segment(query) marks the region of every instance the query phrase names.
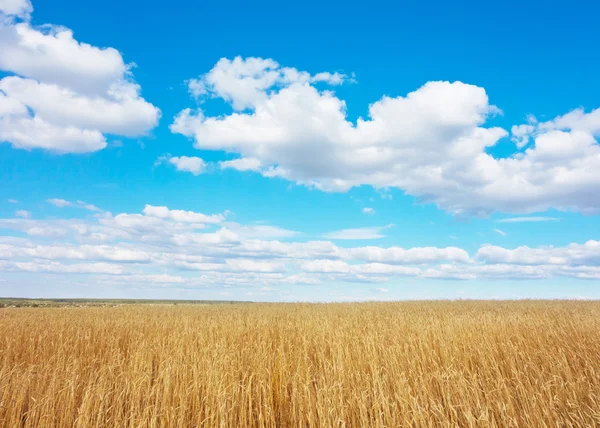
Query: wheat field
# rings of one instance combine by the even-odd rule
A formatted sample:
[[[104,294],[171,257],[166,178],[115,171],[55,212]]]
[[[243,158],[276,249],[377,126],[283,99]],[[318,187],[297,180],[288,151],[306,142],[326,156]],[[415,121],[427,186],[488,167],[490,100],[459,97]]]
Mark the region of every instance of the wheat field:
[[[416,302],[394,303],[196,305],[125,305],[117,307],[59,308],[0,308],[0,427],[213,427],[305,427],[309,426],[386,427],[589,426],[600,425],[600,302],[527,301],[515,302]]]

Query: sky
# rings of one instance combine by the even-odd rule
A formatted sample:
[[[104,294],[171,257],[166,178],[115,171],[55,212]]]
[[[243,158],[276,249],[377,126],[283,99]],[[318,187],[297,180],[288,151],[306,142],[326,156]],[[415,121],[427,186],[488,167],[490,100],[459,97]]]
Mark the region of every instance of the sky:
[[[283,5],[279,2],[178,2],[174,6],[154,1],[102,2],[0,0],[0,296],[251,300],[256,301],[330,301],[428,299],[600,298],[600,103],[598,2],[306,2]]]

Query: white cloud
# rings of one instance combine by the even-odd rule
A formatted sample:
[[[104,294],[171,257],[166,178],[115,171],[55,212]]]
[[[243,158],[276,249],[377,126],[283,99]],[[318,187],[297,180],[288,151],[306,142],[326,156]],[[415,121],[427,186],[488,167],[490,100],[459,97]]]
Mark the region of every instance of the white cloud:
[[[56,198],[50,198],[45,201],[57,207],[61,208],[68,207],[72,207],[84,209],[90,211],[97,212],[101,212],[102,210],[96,206],[85,202],[80,200],[73,202],[64,199]]]
[[[240,171],[260,171],[261,165],[260,159],[252,158],[241,158],[227,161],[223,161],[219,162],[221,169],[234,169]]]
[[[205,172],[207,167],[207,163],[199,157],[191,157],[185,156],[177,157],[173,157],[169,155],[165,155],[158,158],[155,164],[156,165],[166,162],[174,166],[177,170],[191,173],[194,175],[199,175]]]
[[[85,209],[89,211],[99,212],[102,211],[101,209],[92,204],[89,204],[80,200],[77,201],[77,206],[83,209]]]
[[[206,172],[208,165],[204,160],[199,157],[187,157],[189,156],[174,157],[169,154],[159,156],[154,165],[158,166],[164,163],[167,163],[174,166],[177,170],[191,173],[196,176]]]
[[[72,206],[72,203],[66,200],[58,198],[50,198],[52,199],[48,199],[47,202],[58,207],[65,207]]]
[[[0,219],[0,229],[12,231],[11,236],[0,236],[0,271],[46,274],[60,274],[66,279],[69,274],[86,274],[85,282],[91,284],[109,283],[124,287],[138,286],[225,287],[231,286],[260,288],[293,285],[313,285],[322,286],[354,282],[380,284],[406,277],[434,279],[479,280],[567,278],[578,279],[600,279],[600,242],[591,240],[583,244],[573,243],[564,247],[518,247],[513,249],[487,245],[482,246],[472,258],[466,250],[456,247],[419,247],[411,248],[370,246],[356,247],[341,247],[329,241],[282,242],[275,239],[301,239],[302,235],[276,226],[260,224],[249,225],[227,222],[224,214],[207,214],[147,205],[141,214],[104,212],[81,219],[40,219],[20,218]]]
[[[512,138],[511,136],[512,141],[516,144],[517,148],[522,148],[528,144],[530,140],[530,136],[535,133],[537,121],[534,116],[530,115],[527,118],[528,124],[516,125],[512,126],[511,130]]]
[[[105,263],[89,263],[67,264],[56,262],[20,262],[0,261],[0,270],[13,271],[38,272],[55,273],[70,273],[81,274],[85,273],[90,274],[105,274],[118,275],[123,273],[124,269],[120,265]]]
[[[559,116],[550,121],[544,122],[539,124],[538,127],[541,132],[553,130],[566,130],[564,129],[579,131],[591,134],[597,136],[600,134],[600,107],[586,114],[583,108],[578,108],[562,116]]]
[[[314,83],[321,82],[327,83],[331,85],[340,85],[344,83],[349,78],[345,74],[341,74],[337,72],[332,73],[328,72],[321,72],[316,74],[312,77],[310,81]]]
[[[136,282],[146,283],[147,282],[156,283],[179,284],[186,282],[185,278],[179,276],[163,274],[138,274],[136,275],[124,276],[124,279],[129,281]]]
[[[498,222],[503,223],[512,223],[533,222],[548,222],[559,221],[559,219],[557,218],[552,217],[536,216],[532,216],[528,217],[523,217],[507,218],[498,220]]]
[[[529,143],[530,139],[530,135],[534,132],[535,128],[533,125],[525,124],[523,125],[516,125],[512,126],[511,130],[512,138],[511,136],[512,141],[516,144],[517,148],[521,148],[525,146]]]
[[[85,153],[100,150],[106,147],[106,140],[100,131],[80,129],[72,126],[60,127],[47,122],[38,117],[16,116],[9,115],[0,117],[0,142],[6,141],[11,143],[16,148],[29,150],[35,148],[46,149],[60,154],[67,153]]]
[[[303,262],[301,265],[301,269],[306,272],[333,273],[345,273],[350,271],[350,266],[347,262],[340,260],[313,260],[311,261]]]
[[[341,250],[344,258],[355,260],[361,260],[370,262],[374,262],[394,264],[424,264],[448,261],[460,263],[471,263],[471,259],[466,251],[460,248],[454,247],[439,248],[435,247],[419,247],[407,249],[396,247],[386,248],[371,246],[359,247]]]
[[[227,261],[227,265],[233,269],[238,271],[249,272],[285,272],[286,270],[284,263],[279,262],[267,261],[259,261],[248,259],[231,259]]]
[[[206,164],[201,158],[197,157],[192,157],[183,156],[179,157],[173,157],[168,160],[173,165],[179,170],[189,172],[195,175],[198,175],[204,172],[206,168]]]
[[[507,233],[501,230],[496,228],[497,229],[494,229],[495,232],[502,236],[507,236]]]
[[[12,204],[16,204],[20,201],[13,199],[8,199],[8,202]]]
[[[190,172],[196,175],[204,173],[210,168],[216,165],[222,170],[229,169],[233,169],[239,171],[252,171],[261,172],[261,165],[259,160],[252,158],[243,158],[226,161],[221,161],[217,163],[207,163],[202,159],[198,157],[189,157],[185,156],[179,157],[173,157],[169,154],[159,157],[155,163],[155,166],[165,163],[173,164],[178,170]]]
[[[29,150],[39,148],[61,153],[81,153],[97,151],[106,147],[105,133],[132,137],[145,135],[158,124],[160,110],[141,98],[140,87],[132,79],[131,66],[125,63],[120,53],[115,48],[98,48],[75,40],[71,31],[63,27],[51,25],[36,27],[29,24],[27,15],[32,11],[31,4],[16,0],[3,0],[2,9],[27,21],[0,20],[0,70],[16,74],[0,79],[0,141],[10,142],[14,147]]]
[[[327,239],[340,240],[358,240],[379,239],[385,237],[383,233],[384,230],[392,226],[391,224],[386,226],[355,228],[344,229],[323,234],[323,237]]]
[[[418,276],[421,272],[420,268],[412,267],[408,267],[377,263],[357,264],[350,264],[344,261],[338,260],[314,260],[312,261],[303,262],[299,265],[303,271],[315,273],[350,273],[364,276],[365,274],[370,275]]]
[[[6,96],[23,104],[34,110],[37,117],[58,126],[97,130],[101,132],[132,137],[143,135],[157,124],[157,112],[155,107],[139,97],[139,87],[129,82],[124,82],[113,85],[103,97],[82,95],[70,89],[51,84],[41,83],[31,79],[10,76],[0,80],[0,90],[4,92]]]
[[[130,248],[124,246],[92,245],[76,245],[68,244],[46,245],[27,242],[20,245],[0,244],[0,259],[4,259],[30,257],[38,259],[61,260],[97,260],[117,262],[138,262],[142,263],[149,262],[151,258],[157,256],[147,252]]]
[[[63,224],[56,224],[56,222],[49,222],[24,219],[0,219],[0,228],[15,230],[20,231],[32,237],[55,238],[63,238],[67,236],[70,230]]]
[[[513,128],[513,139],[522,148],[532,136],[535,141],[525,151],[506,158],[495,158],[486,151],[510,134],[500,127],[484,127],[488,118],[500,112],[489,100],[484,88],[457,82],[429,82],[405,96],[383,97],[370,105],[368,116],[353,123],[346,120],[346,103],[329,90],[320,90],[313,86],[308,73],[296,70],[287,78],[279,65],[274,60],[253,58],[246,60],[237,58],[232,61],[223,59],[208,73],[196,81],[208,95],[221,98],[232,105],[235,112],[222,116],[207,116],[206,111],[185,109],[175,118],[170,130],[194,138],[197,149],[219,150],[256,160],[256,166],[264,176],[281,178],[326,191],[345,191],[355,186],[370,185],[377,189],[398,188],[424,202],[431,202],[452,213],[487,215],[495,211],[514,213],[533,213],[553,208],[591,213],[600,211],[600,147],[595,138],[600,131],[599,109],[587,114],[580,109],[543,124],[530,117],[526,126]]]
[[[18,217],[25,218],[29,218],[31,217],[31,213],[29,211],[23,210],[17,210],[15,213],[16,216]]]
[[[527,246],[520,246],[513,250],[495,246],[489,245],[484,246],[479,249],[476,255],[477,259],[489,264],[498,264],[502,263],[520,265],[600,265],[600,241],[589,240],[584,244],[573,243],[565,247],[547,247],[531,248]]]
[[[231,103],[234,109],[241,110],[253,107],[258,101],[266,99],[266,91],[296,83],[321,82],[337,85],[341,84],[348,77],[339,73],[322,72],[312,76],[307,72],[288,67],[282,67],[275,61],[271,59],[237,57],[232,60],[224,58],[220,59],[212,70],[196,79],[188,80],[188,87],[190,92],[194,97],[199,98],[209,95],[215,97],[222,98]]]
[[[374,209],[369,207],[364,207],[362,211],[364,214],[368,214],[371,215],[375,213],[375,211]]]
[[[378,288],[376,288],[373,290],[381,293],[386,293],[390,290],[388,288],[384,288],[380,287]]]
[[[0,15],[12,16],[26,20],[28,20],[30,15],[33,10],[32,3],[28,0],[0,0]]]
[[[173,244],[180,246],[206,246],[210,245],[219,246],[224,246],[239,242],[240,238],[238,235],[224,227],[214,232],[208,233],[202,233],[192,234],[188,233],[174,234],[170,240]]]
[[[6,24],[0,27],[0,68],[31,79],[89,94],[105,93],[111,85],[124,79],[129,70],[129,66],[125,64],[120,53],[115,48],[99,48],[85,43],[81,43],[74,39],[72,31],[62,26],[47,25],[37,28],[28,23]]]
[[[159,206],[145,205],[143,212],[146,216],[172,220],[180,222],[193,223],[198,223],[217,224],[223,222],[225,218],[225,214],[218,214],[208,215],[191,211],[177,210],[171,210],[165,206]]]

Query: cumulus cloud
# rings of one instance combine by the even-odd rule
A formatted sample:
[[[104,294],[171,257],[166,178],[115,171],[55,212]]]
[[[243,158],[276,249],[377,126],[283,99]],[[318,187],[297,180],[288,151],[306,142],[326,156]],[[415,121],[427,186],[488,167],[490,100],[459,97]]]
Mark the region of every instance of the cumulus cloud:
[[[23,210],[17,210],[15,213],[16,216],[18,217],[25,218],[29,218],[31,217],[31,213],[29,211]]]
[[[267,93],[275,88],[288,86],[292,84],[318,82],[322,82],[334,85],[342,84],[348,77],[343,74],[337,73],[322,72],[312,75],[305,71],[300,71],[294,68],[281,66],[275,61],[271,59],[237,57],[232,60],[225,58],[220,59],[210,71],[196,79],[188,80],[189,93],[198,99],[207,96],[222,98],[231,103],[235,110],[242,110],[254,107],[258,102],[266,99]]]
[[[59,153],[85,153],[103,149],[107,144],[104,134],[121,135],[127,137],[144,136],[157,125],[161,111],[141,97],[141,88],[133,81],[130,64],[125,63],[120,53],[115,48],[101,48],[77,41],[69,29],[56,25],[33,26],[27,18],[33,9],[31,3],[17,0],[4,0],[0,8],[10,19],[0,20],[0,70],[10,74],[0,80],[0,141],[10,142],[14,147],[29,150],[39,148]]]
[[[427,264],[448,261],[460,263],[472,263],[469,255],[465,250],[455,247],[437,248],[439,247],[419,247],[407,249],[399,247],[391,247],[385,248],[372,246],[344,249],[341,250],[343,257],[348,259],[391,264]]]
[[[476,254],[476,258],[488,264],[498,264],[502,263],[520,265],[571,265],[575,266],[582,265],[600,265],[600,241],[590,240],[583,244],[573,243],[565,247],[549,247],[531,248],[527,246],[521,246],[511,250],[500,247],[489,245],[481,247]]]
[[[159,206],[145,205],[143,212],[145,216],[155,217],[165,219],[169,219],[180,222],[193,223],[201,223],[216,224],[222,222],[225,218],[225,214],[218,214],[208,215],[191,211],[177,210],[171,210],[165,206]]]
[[[350,264],[341,260],[315,260],[301,263],[301,269],[307,272],[322,273],[349,273],[360,274],[359,279],[363,279],[365,274],[378,276],[381,275],[408,276],[418,276],[422,271],[418,268],[377,263],[355,264]]]
[[[39,272],[46,273],[55,273],[96,274],[103,274],[118,275],[123,273],[123,269],[120,265],[105,263],[86,263],[68,264],[57,262],[22,262],[0,261],[0,270],[9,271]]]
[[[536,129],[537,120],[533,115],[528,115],[527,120],[528,124],[516,125],[512,126],[511,131],[511,140],[515,143],[516,147],[520,149],[527,145],[530,141],[530,136],[534,133]]]
[[[198,175],[205,171],[206,167],[206,163],[202,159],[198,157],[192,157],[182,156],[180,157],[173,157],[169,159],[169,162],[174,165],[178,170],[190,172],[194,175]]]
[[[134,275],[124,276],[124,279],[129,281],[143,283],[149,283],[170,284],[181,284],[186,282],[185,278],[180,276],[163,274],[138,274]]]
[[[28,0],[0,0],[0,17],[2,14],[9,17],[16,17],[24,20],[28,20],[33,9],[31,2]]]
[[[241,158],[227,161],[223,161],[219,162],[221,169],[232,169],[240,171],[260,171],[261,165],[260,159],[252,158]]]
[[[375,211],[374,209],[369,207],[364,207],[366,208],[363,208],[362,212],[365,214],[371,215],[375,213]]]
[[[553,208],[591,213],[600,211],[600,147],[596,139],[600,130],[600,109],[587,113],[579,109],[548,122],[540,123],[530,116],[525,124],[512,127],[512,138],[521,149],[506,158],[496,158],[487,151],[510,133],[504,129],[485,125],[489,118],[500,113],[500,109],[490,103],[484,88],[459,82],[430,82],[405,95],[383,97],[370,104],[367,117],[350,123],[346,115],[346,104],[329,89],[319,89],[309,73],[283,67],[272,59],[238,58],[231,60],[223,59],[208,73],[190,82],[190,91],[198,97],[218,97],[231,105],[233,113],[213,117],[201,109],[183,109],[171,125],[171,131],[193,138],[198,149],[225,151],[253,161],[253,167],[245,170],[258,171],[266,177],[281,178],[326,191],[346,191],[354,186],[369,185],[377,189],[398,188],[424,202],[434,203],[443,209],[456,214],[487,215],[495,211],[514,213],[533,213]]]
[[[189,156],[174,157],[170,155],[164,155],[159,157],[155,163],[155,167],[163,163],[167,163],[174,166],[177,170],[191,173],[194,175],[199,175],[205,172],[207,167],[207,163],[203,159],[199,157],[187,157]]]
[[[480,280],[569,278],[578,279],[600,279],[600,242],[591,240],[583,244],[573,243],[564,247],[519,247],[512,249],[484,244],[472,257],[460,247],[422,247],[340,246],[330,241],[305,241],[299,233],[275,226],[263,224],[241,224],[227,221],[225,214],[211,214],[173,209],[163,206],[146,205],[141,213],[101,213],[81,219],[42,219],[18,218],[0,219],[0,230],[11,232],[6,236],[0,234],[0,271],[47,275],[86,275],[86,282],[111,284],[126,287],[135,285],[194,288],[199,287],[239,287],[270,288],[288,285],[309,285],[314,286],[355,282],[379,284],[406,277],[429,279]]]

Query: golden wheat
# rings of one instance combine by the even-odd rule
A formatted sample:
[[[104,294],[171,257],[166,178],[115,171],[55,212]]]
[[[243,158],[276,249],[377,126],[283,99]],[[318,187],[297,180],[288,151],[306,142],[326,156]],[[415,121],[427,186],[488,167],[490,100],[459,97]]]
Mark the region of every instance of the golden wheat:
[[[430,302],[339,304],[265,304],[209,306],[123,306],[112,308],[0,308],[0,427],[86,427],[297,426],[466,426],[591,426],[600,424],[600,303],[592,302]]]

